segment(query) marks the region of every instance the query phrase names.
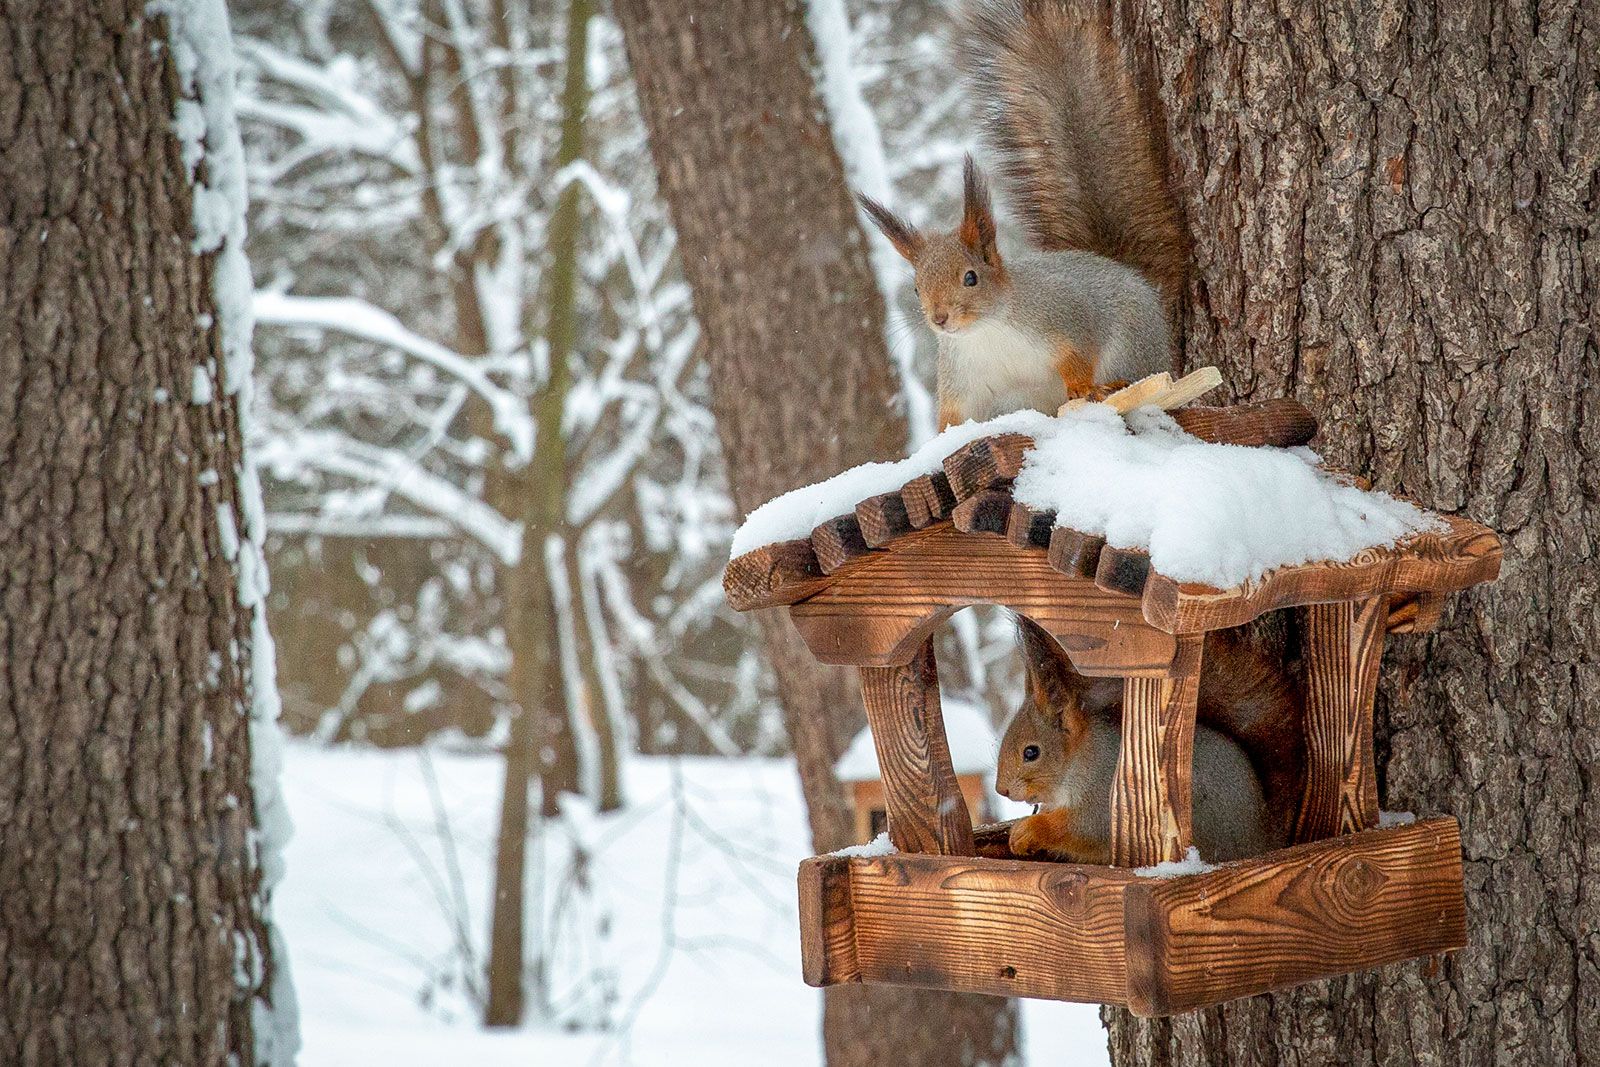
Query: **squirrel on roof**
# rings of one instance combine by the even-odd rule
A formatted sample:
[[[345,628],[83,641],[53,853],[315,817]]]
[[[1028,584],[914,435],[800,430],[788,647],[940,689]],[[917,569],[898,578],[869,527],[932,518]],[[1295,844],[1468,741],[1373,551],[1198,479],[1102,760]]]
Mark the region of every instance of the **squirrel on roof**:
[[[858,197],[869,217],[915,270],[915,288],[926,322],[937,335],[939,427],[1029,408],[1052,414],[1070,397],[1098,397],[1128,382],[1169,369],[1173,356],[1165,306],[1175,302],[1187,272],[1188,244],[1150,125],[1112,39],[1096,18],[1067,3],[989,0],[967,4],[958,36],[958,57],[1000,163],[999,172],[1032,247],[1003,258],[997,246],[997,222],[984,177],[970,156],[965,161],[963,216],[953,232],[922,232],[870,197]]]
[[[957,36],[960,63],[999,161],[999,173],[1032,247],[1002,258],[997,246],[997,223],[985,180],[970,155],[965,162],[963,215],[953,232],[923,232],[867,196],[859,198],[869,217],[915,270],[915,288],[924,316],[938,338],[939,427],[1030,408],[1053,415],[1071,397],[1100,398],[1118,386],[1170,368],[1172,352],[1167,308],[1176,304],[1188,269],[1188,243],[1157,140],[1118,49],[1100,18],[1067,0],[969,0]],[[1220,635],[1206,641],[1194,749],[1193,825],[1196,842],[1208,860],[1257,855],[1285,842],[1298,798],[1303,722],[1301,689],[1280,664],[1254,654],[1237,635]],[[1048,809],[1012,825],[1011,851],[1081,862],[1109,863],[1109,797],[1120,745],[1121,683],[1078,676],[1054,639],[1021,618],[1028,694],[1001,743],[997,790]]]

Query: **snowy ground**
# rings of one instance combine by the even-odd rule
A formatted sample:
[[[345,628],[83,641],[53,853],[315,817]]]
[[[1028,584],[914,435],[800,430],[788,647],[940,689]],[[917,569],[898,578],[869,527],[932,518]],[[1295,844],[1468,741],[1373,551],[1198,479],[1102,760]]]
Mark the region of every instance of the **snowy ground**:
[[[596,845],[590,876],[599,899],[583,908],[558,884],[546,886],[546,903],[580,919],[561,924],[570,934],[552,986],[570,1015],[609,1014],[609,1032],[568,1032],[552,1023],[494,1035],[478,1029],[461,981],[464,942],[481,954],[487,922],[489,845],[501,774],[493,757],[442,752],[388,752],[292,743],[287,747],[283,786],[296,827],[275,909],[288,943],[302,1014],[304,1067],[382,1063],[397,1065],[726,1065],[818,1063],[819,995],[799,980],[793,865],[807,852],[797,784],[791,764],[773,760],[639,759],[629,764],[630,809],[603,820],[585,820],[582,834]],[[1025,1002],[1028,1063],[1106,1064],[1104,1034],[1092,1006]]]

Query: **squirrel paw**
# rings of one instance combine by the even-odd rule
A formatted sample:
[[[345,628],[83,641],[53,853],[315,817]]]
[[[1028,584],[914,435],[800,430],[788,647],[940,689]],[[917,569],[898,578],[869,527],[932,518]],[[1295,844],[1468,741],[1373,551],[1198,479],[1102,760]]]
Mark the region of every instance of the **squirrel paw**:
[[[1012,824],[1009,833],[1008,845],[1013,857],[1038,857],[1077,863],[1094,864],[1105,864],[1109,862],[1109,848],[1106,842],[1083,837],[1073,829],[1071,809],[1055,809],[1020,819]]]
[[[1015,822],[1010,828],[1008,845],[1013,856],[1021,857],[1051,853],[1055,850],[1056,839],[1059,835],[1050,824],[1053,820],[1049,820],[1047,814],[1024,817]]]

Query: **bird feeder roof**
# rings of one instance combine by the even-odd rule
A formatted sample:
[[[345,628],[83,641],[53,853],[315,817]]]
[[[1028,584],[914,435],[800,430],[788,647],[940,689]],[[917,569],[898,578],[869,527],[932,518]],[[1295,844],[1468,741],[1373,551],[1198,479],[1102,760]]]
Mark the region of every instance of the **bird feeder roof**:
[[[917,544],[939,528],[975,538],[1004,538],[1018,549],[1043,556],[1052,569],[1118,596],[1136,599],[1145,624],[1171,635],[1241,625],[1265,611],[1297,605],[1388,596],[1414,604],[1420,630],[1445,593],[1494,579],[1502,552],[1494,532],[1462,517],[1435,513],[1364,487],[1362,480],[1328,470],[1304,446],[1317,423],[1301,405],[1286,400],[1231,408],[1184,408],[1167,415],[1146,408],[1123,421],[1099,404],[1057,418],[1027,412],[954,428],[897,464],[871,464],[779,499],[752,514],[739,536],[723,582],[730,604],[739,610],[799,604],[871,572],[874,562],[899,554],[915,555]]]

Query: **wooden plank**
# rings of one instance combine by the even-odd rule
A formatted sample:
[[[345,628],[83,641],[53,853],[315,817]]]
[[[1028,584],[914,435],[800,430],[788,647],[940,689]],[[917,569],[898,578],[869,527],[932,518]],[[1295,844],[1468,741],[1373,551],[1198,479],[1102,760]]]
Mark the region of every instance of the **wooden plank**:
[[[922,529],[948,516],[955,505],[955,496],[945,473],[941,470],[911,480],[900,490],[908,521],[913,529]]]
[[[1308,604],[1365,599],[1398,592],[1450,592],[1495,579],[1499,572],[1502,553],[1498,537],[1484,526],[1458,516],[1440,515],[1444,532],[1420,534],[1391,549],[1369,549],[1348,562],[1324,562],[1277,569],[1256,581],[1226,591],[1203,585],[1180,583],[1155,573],[1145,585],[1142,614],[1151,625],[1168,633],[1195,632],[1239,626],[1267,611]]]
[[[810,858],[800,864],[797,875],[803,980],[809,985],[819,987],[861,980],[857,962],[848,859],[829,855]]]
[[[1378,812],[1372,708],[1388,616],[1385,597],[1362,601],[1312,605],[1305,608],[1306,740],[1306,787],[1295,829],[1295,841],[1311,841],[1376,826]]]
[[[1467,943],[1459,831],[1454,819],[1437,818],[1394,829],[1370,831],[1290,848],[1253,860],[1221,866],[1208,873],[1171,879],[1139,879],[1126,888],[1128,1004],[1137,1015],[1169,1015],[1301,983],[1464,947]]]
[[[904,499],[900,490],[867,498],[856,506],[855,513],[860,533],[867,545],[876,548],[912,530]]]
[[[1087,1002],[1122,1002],[1126,994],[1122,894],[1131,874],[1104,867],[911,855],[850,860],[851,895],[859,972],[863,981]]]
[[[1174,638],[1145,624],[1139,600],[1097,589],[1091,581],[1066,576],[1050,567],[1042,551],[1018,548],[1004,538],[963,535],[946,523],[896,539],[892,551],[876,552],[838,571],[823,590],[789,608],[792,620],[814,654],[825,663],[883,666],[906,663],[938,624],[963,606],[992,602],[1027,615],[1057,638],[1081,674],[1118,675],[1167,675],[1176,646]]]
[[[1084,578],[1093,579],[1097,571],[1100,554],[1105,544],[1104,538],[1063,527],[1057,527],[1052,532],[1048,552],[1048,562],[1055,569],[1065,574]]]
[[[1191,841],[1191,788],[1193,735],[1202,655],[1203,635],[1188,635],[1179,640],[1171,678],[1128,678],[1124,684],[1121,744],[1111,798],[1111,862],[1122,867],[1139,867],[1183,859]]]
[[[1252,446],[1290,447],[1309,443],[1316,436],[1318,425],[1315,416],[1297,401],[1285,398],[1227,407],[1193,406],[1174,410],[1169,413],[1185,431],[1205,441]]]
[[[1025,505],[1013,501],[1006,521],[1005,534],[1012,543],[1020,548],[1049,548],[1055,526],[1056,513],[1052,511],[1036,511]]]
[[[1011,514],[1012,500],[1009,492],[1004,490],[985,490],[958,503],[950,518],[956,529],[964,533],[991,533],[1004,535]]]
[[[1138,549],[1126,549],[1103,545],[1098,555],[1094,579],[1096,585],[1103,590],[1140,598],[1152,571],[1149,553]]]
[[[854,513],[834,517],[818,526],[812,532],[810,540],[822,573],[830,575],[849,562],[874,551],[865,541]]]
[[[1144,403],[1169,411],[1188,404],[1221,385],[1223,380],[1220,370],[1214,367],[1202,367],[1171,383],[1169,387],[1154,396],[1147,398]]]
[[[943,467],[957,502],[984,490],[1008,485],[1021,470],[1025,454],[1033,445],[1031,438],[1020,434],[1004,434],[969,442],[943,460]]]
[[[862,695],[884,786],[890,838],[899,851],[951,855],[974,855],[972,823],[952,765],[943,723],[932,638],[925,640],[911,661],[903,666],[861,668]]]
[[[723,574],[724,593],[734,610],[745,611],[794,603],[826,586],[826,580],[808,538],[777,543],[741,555],[730,561]]]

